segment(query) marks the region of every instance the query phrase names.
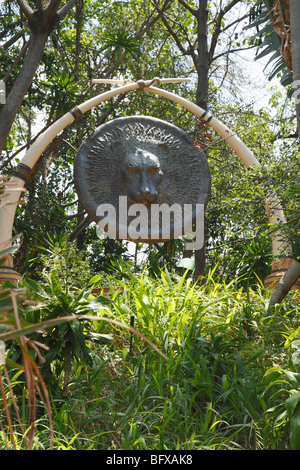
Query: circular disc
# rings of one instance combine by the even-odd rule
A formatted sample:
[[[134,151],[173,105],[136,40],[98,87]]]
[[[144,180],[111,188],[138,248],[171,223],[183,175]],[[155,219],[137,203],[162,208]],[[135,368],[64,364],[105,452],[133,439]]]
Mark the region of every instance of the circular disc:
[[[207,160],[203,152],[196,148],[190,136],[179,128],[162,120],[145,116],[135,116],[115,119],[100,126],[81,146],[76,156],[74,168],[75,185],[81,205],[95,222],[106,221],[105,230],[109,236],[141,242],[157,242],[175,238],[192,229],[197,207],[206,204],[210,195],[211,179]],[[156,188],[156,199],[146,205],[143,200],[130,198],[131,179],[136,187],[148,185]],[[170,214],[170,226],[166,228],[166,219],[163,212]],[[152,215],[159,213],[159,220]],[[135,165],[135,174],[131,173]],[[139,231],[138,240],[136,235]]]

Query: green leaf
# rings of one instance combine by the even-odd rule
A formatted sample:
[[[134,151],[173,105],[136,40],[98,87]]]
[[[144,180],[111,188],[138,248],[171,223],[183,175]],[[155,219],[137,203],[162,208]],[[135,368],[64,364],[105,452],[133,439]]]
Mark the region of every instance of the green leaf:
[[[290,445],[292,450],[300,450],[300,406],[295,412],[291,418],[290,421]]]
[[[57,295],[61,293],[62,291],[62,287],[57,275],[53,270],[50,275],[52,290],[55,295]]]
[[[6,358],[6,364],[12,368],[17,369],[21,372],[23,372],[23,366],[8,358]]]
[[[98,296],[93,299],[89,300],[87,304],[88,307],[95,311],[97,311],[101,309],[107,309],[107,306],[112,304],[114,302],[103,296]]]
[[[62,338],[64,337],[65,332],[67,328],[67,323],[64,322],[64,323],[58,325],[58,327],[59,337]]]
[[[98,282],[98,280],[102,279],[103,276],[101,275],[96,275],[94,276],[93,276],[90,280],[87,285],[90,286],[91,286]]]
[[[12,309],[12,304],[11,299],[10,297],[6,297],[0,300],[0,312],[7,311]]]
[[[48,298],[48,294],[46,292],[40,284],[34,280],[30,279],[24,279],[23,283],[32,291],[36,294],[43,298]]]
[[[288,414],[289,417],[291,418],[300,400],[300,391],[299,393],[297,392],[298,393],[293,393],[285,402],[286,407]]]
[[[113,340],[113,335],[111,334],[102,334],[94,332],[90,332],[89,334],[85,336],[87,340],[89,340],[98,343],[102,343],[107,344],[112,342]]]
[[[5,262],[5,257],[4,257],[5,255],[13,253],[16,249],[16,247],[12,246],[13,247],[9,247],[3,250],[1,250],[0,255],[1,256],[0,261],[0,265],[4,264]]]

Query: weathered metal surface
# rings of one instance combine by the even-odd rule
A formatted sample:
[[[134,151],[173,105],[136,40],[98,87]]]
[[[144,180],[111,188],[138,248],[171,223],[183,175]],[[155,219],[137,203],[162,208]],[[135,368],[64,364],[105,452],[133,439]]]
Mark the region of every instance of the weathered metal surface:
[[[97,223],[101,219],[96,215],[98,206],[105,204],[110,204],[116,209],[117,217],[117,238],[119,234],[122,216],[119,212],[120,196],[127,196],[127,211],[134,204],[141,204],[146,207],[149,212],[149,236],[137,240],[146,242],[163,241],[163,238],[151,237],[151,216],[150,212],[153,204],[160,205],[165,204],[170,207],[174,204],[179,204],[182,208],[186,205],[206,204],[209,198],[211,182],[209,167],[204,153],[195,147],[191,138],[185,132],[173,125],[158,119],[145,116],[132,116],[113,120],[102,125],[82,144],[76,157],[74,168],[75,184],[79,199],[89,216]],[[182,221],[171,220],[171,229],[169,239],[176,237],[178,230],[178,222],[182,227]],[[185,228],[191,228],[193,223],[192,215],[189,221],[184,220]],[[128,224],[135,218],[128,216]]]

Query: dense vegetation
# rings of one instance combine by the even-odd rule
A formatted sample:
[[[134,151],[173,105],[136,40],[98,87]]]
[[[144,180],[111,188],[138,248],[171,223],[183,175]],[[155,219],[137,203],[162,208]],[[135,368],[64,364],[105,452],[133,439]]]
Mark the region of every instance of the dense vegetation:
[[[114,276],[104,278],[110,288],[110,297],[91,296],[87,286],[81,292],[67,291],[53,270],[46,286],[28,281],[26,298],[39,300],[38,304],[20,305],[19,314],[23,325],[27,325],[31,340],[28,344],[29,351],[37,361],[50,393],[53,433],[51,437],[51,422],[42,400],[44,392],[38,388],[42,398],[38,394],[36,403],[35,432],[31,445],[37,449],[49,449],[51,441],[54,449],[183,449],[188,450],[223,449],[280,449],[299,448],[299,414],[300,376],[299,372],[300,344],[295,340],[299,332],[299,294],[290,295],[279,308],[271,312],[266,309],[268,294],[262,286],[245,291],[234,283],[229,284],[216,282],[214,273],[209,274],[205,287],[196,286],[189,277],[169,273],[166,269],[155,280],[144,274],[136,274],[126,270],[126,278],[117,282]],[[26,403],[23,373],[17,364],[22,345],[8,347],[7,362],[9,381],[3,378],[7,404],[12,421],[11,434],[2,416],[1,448],[25,448],[30,445],[30,426],[32,409]],[[40,327],[42,321],[85,314],[90,317],[48,326],[44,334],[31,332]],[[120,325],[132,325],[132,317],[137,331],[157,346],[161,351],[154,350],[143,337],[132,334]],[[92,280],[92,287],[103,285],[102,279]],[[98,316],[121,323],[111,324]],[[41,363],[40,354],[46,360]]]
[[[10,175],[37,134],[77,104],[105,90],[112,85],[91,86],[91,78],[151,79],[155,77],[190,77],[192,83],[163,86],[208,110],[237,133],[263,165],[262,173],[247,172],[229,146],[210,127],[175,104],[141,92],[124,95],[100,105],[75,122],[51,142],[36,166],[15,217],[13,250],[0,247],[0,260],[12,250],[15,267],[24,277],[17,287],[6,282],[0,293],[0,449],[149,449],[153,450],[300,449],[300,327],[299,292],[291,290],[282,303],[269,308],[270,291],[262,283],[272,269],[272,230],[263,207],[267,190],[276,190],[288,222],[281,227],[292,244],[294,260],[299,260],[299,214],[300,208],[299,149],[295,109],[291,96],[291,71],[270,39],[271,23],[263,30],[266,19],[263,8],[278,6],[278,1],[139,1],[5,1],[0,5],[0,69],[6,85],[7,105],[0,105],[1,174]],[[206,215],[206,265],[199,263],[204,282],[194,282],[193,271],[178,267],[184,251],[184,240],[134,247],[125,240],[100,239],[77,199],[73,178],[73,162],[78,148],[94,128],[113,118],[137,114],[155,116],[173,123],[187,132],[207,155],[212,175],[212,192]],[[270,76],[278,75],[286,88],[269,88],[269,105],[259,107],[252,89],[260,85],[246,73],[237,53],[266,45],[280,60]],[[31,54],[35,43],[39,45],[39,56]],[[32,77],[25,88],[24,72]],[[22,99],[15,103],[17,92]]]

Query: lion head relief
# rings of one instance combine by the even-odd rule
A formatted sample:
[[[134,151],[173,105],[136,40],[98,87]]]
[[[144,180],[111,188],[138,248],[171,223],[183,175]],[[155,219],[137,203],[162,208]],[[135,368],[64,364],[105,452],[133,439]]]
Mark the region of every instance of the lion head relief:
[[[80,202],[92,219],[98,223],[97,208],[100,204],[109,203],[118,209],[120,196],[128,196],[128,206],[135,204],[142,204],[150,210],[152,204],[207,204],[210,192],[210,173],[207,161],[204,153],[195,147],[190,137],[183,130],[161,120],[144,116],[136,116],[116,119],[100,126],[81,146],[75,159],[75,184]]]

